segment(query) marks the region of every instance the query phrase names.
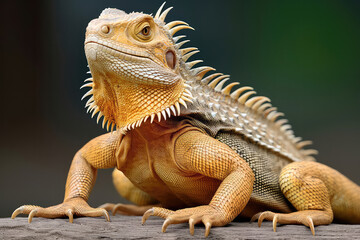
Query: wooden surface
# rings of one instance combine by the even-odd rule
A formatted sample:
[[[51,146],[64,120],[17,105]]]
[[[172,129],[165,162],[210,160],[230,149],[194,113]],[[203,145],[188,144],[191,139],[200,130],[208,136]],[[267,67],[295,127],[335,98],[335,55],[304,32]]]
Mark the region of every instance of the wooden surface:
[[[68,223],[67,219],[52,219],[34,218],[32,223],[28,224],[27,219],[23,217],[18,217],[14,220],[7,218],[0,219],[0,239],[196,239],[203,238],[204,228],[201,224],[195,227],[195,236],[190,236],[187,224],[170,225],[165,233],[160,232],[163,220],[155,217],[150,217],[144,226],[141,225],[141,217],[137,217],[119,216],[111,217],[111,222],[107,222],[101,218],[75,218],[73,224]],[[225,227],[218,227],[212,229],[208,239],[308,239],[360,239],[360,225],[352,225],[332,224],[328,226],[320,226],[316,227],[316,237],[312,236],[310,231],[306,226],[294,225],[278,226],[276,234],[272,230],[272,224],[265,221],[260,229],[256,223],[240,222],[234,222]]]

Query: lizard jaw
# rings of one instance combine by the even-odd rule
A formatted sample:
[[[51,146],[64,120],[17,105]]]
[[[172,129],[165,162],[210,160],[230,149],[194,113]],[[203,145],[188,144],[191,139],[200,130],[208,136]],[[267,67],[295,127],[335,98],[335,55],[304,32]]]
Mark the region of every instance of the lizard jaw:
[[[93,95],[94,91],[94,85],[93,78],[90,77],[85,80],[85,84],[81,88],[87,87],[92,88],[84,94],[81,100],[87,97],[90,97],[86,103],[84,108],[87,108],[87,112],[91,114],[92,119],[97,113],[97,124],[103,116],[102,127],[104,129],[106,125],[106,130],[112,132],[114,128],[124,134],[128,131],[141,126],[141,124],[146,122],[149,118],[151,124],[156,118],[159,123],[162,119],[165,120],[173,116],[180,116],[181,112],[181,108],[180,105],[183,105],[183,107],[187,108],[186,102],[192,103],[193,97],[191,93],[191,86],[185,83],[184,84],[184,89],[180,96],[174,104],[170,104],[169,106],[165,106],[162,110],[150,113],[144,116],[139,119],[132,121],[123,126],[119,126],[116,122],[110,119],[101,111],[99,106],[97,105]],[[88,73],[92,74],[90,71]]]
[[[145,123],[150,117],[150,123],[154,123],[153,122],[157,116],[158,123],[159,122],[163,119],[165,120],[173,115],[174,116],[180,116],[181,112],[180,104],[187,108],[187,106],[186,102],[194,103],[192,101],[192,95],[189,89],[191,88],[190,85],[185,84],[186,88],[185,87],[184,91],[177,101],[174,104],[164,108],[163,110],[156,112],[150,114],[143,117],[138,120],[128,124],[120,130],[125,133],[128,131],[141,126],[142,123]]]

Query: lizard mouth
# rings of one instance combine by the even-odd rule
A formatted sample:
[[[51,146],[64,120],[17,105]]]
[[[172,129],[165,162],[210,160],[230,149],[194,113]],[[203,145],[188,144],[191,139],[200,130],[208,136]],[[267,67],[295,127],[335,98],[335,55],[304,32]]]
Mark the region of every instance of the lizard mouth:
[[[119,44],[115,44],[104,40],[99,40],[97,37],[93,36],[89,36],[85,41],[84,46],[85,44],[85,50],[87,45],[96,45],[101,47],[109,54],[115,57],[126,60],[144,61],[148,61],[149,65],[154,63],[162,66],[162,62],[158,60],[153,58],[149,53],[142,51],[138,51],[124,47],[120,46]],[[96,60],[96,56],[97,54],[95,49],[93,48],[89,48],[89,51],[85,51],[86,55],[90,55],[90,57],[94,60]]]
[[[94,44],[99,45],[108,49],[108,51],[107,52],[115,56],[120,54],[134,57],[144,59],[152,60],[149,55],[132,50],[118,46],[115,45],[108,42],[105,43],[105,42],[95,40],[95,38],[90,38],[90,39],[85,41],[85,46],[90,44]]]
[[[152,57],[147,51],[138,51],[116,44],[103,40],[99,40],[95,37],[88,37],[85,42],[85,50],[88,60],[95,62],[106,55],[108,55],[112,57],[110,61],[115,61],[110,64],[117,64],[112,70],[117,71],[121,69],[117,74],[121,75],[125,74],[128,78],[130,75],[133,80],[138,79],[139,83],[150,84],[160,86],[169,86],[175,84],[181,77],[177,74],[165,68],[160,74],[156,73],[159,71],[159,66],[163,67],[163,63],[159,60]],[[138,76],[133,75],[135,71]],[[111,60],[115,58],[117,60]]]

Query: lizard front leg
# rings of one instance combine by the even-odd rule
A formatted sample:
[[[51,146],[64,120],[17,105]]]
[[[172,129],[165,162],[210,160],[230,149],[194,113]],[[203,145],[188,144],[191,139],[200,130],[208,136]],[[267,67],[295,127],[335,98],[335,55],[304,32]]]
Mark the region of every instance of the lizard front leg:
[[[11,217],[14,218],[19,214],[29,214],[28,221],[31,222],[33,217],[57,218],[67,216],[69,217],[69,221],[73,222],[73,215],[94,217],[103,216],[109,221],[109,216],[106,210],[102,208],[92,208],[87,203],[88,198],[96,179],[97,169],[114,167],[116,165],[115,156],[115,149],[120,139],[119,135],[109,133],[98,137],[92,140],[76,153],[72,162],[67,178],[65,195],[63,203],[46,208],[30,205],[24,205],[15,210]]]
[[[190,131],[181,135],[177,140],[175,144],[175,159],[178,165],[183,171],[191,173],[198,173],[213,178],[221,180],[222,182],[208,205],[189,208],[173,211],[167,209],[155,207],[147,211],[142,218],[144,223],[148,217],[152,215],[158,216],[166,219],[161,230],[165,232],[168,225],[178,223],[189,222],[190,229],[190,233],[194,234],[194,225],[203,222],[206,228],[205,236],[208,236],[211,226],[224,226],[233,220],[243,210],[250,198],[253,189],[254,175],[249,165],[230,148],[226,145],[207,135],[198,131]]]

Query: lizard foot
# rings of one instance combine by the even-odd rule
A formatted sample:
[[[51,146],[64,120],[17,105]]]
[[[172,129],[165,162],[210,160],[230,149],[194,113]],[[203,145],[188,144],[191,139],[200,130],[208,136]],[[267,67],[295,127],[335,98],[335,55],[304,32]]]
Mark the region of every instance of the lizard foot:
[[[251,222],[258,220],[259,228],[264,220],[273,221],[273,229],[275,233],[276,231],[277,223],[284,224],[302,224],[310,228],[313,235],[315,235],[315,230],[314,225],[324,225],[332,223],[332,215],[325,211],[317,210],[304,210],[296,212],[288,213],[276,213],[269,211],[261,212],[256,214],[252,217]]]
[[[49,207],[47,208],[43,208],[38,206],[30,205],[24,205],[16,209],[13,213],[11,217],[13,219],[20,214],[28,214],[28,222],[31,223],[33,217],[54,218],[68,217],[70,222],[72,224],[74,215],[78,216],[97,217],[104,216],[108,222],[110,221],[109,214],[105,209],[101,208],[93,208],[88,205],[84,199],[80,198],[73,198],[69,199],[58,205]]]
[[[102,205],[97,208],[103,208],[107,210],[107,211],[111,211],[113,216],[117,213],[122,214],[120,215],[137,216],[142,216],[146,211],[155,206],[156,205],[137,206],[138,205],[128,204],[122,204],[120,203],[116,204],[110,203],[106,203]]]
[[[190,234],[193,235],[194,233],[194,225],[202,222],[205,226],[205,236],[206,238],[209,234],[212,226],[222,226],[228,223],[228,222],[225,218],[223,213],[216,209],[210,206],[207,205],[203,206],[195,207],[191,208],[187,208],[175,211],[170,210],[163,208],[158,207],[154,207],[145,212],[142,219],[143,225],[147,219],[151,216],[157,216],[165,219],[162,228],[162,232],[165,232],[167,228],[170,224],[176,224],[188,222],[189,226]]]

